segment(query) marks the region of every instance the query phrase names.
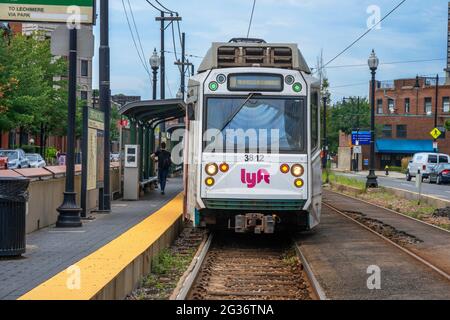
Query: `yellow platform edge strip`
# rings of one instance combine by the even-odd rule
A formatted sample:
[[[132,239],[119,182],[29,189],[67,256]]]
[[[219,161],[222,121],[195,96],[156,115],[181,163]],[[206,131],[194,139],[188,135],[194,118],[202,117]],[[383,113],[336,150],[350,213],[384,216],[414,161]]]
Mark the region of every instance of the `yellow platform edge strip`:
[[[182,216],[183,204],[183,194],[180,194],[156,212],[132,228],[93,253],[53,277],[22,296],[17,300],[89,300],[93,298],[132,262],[150,247]]]

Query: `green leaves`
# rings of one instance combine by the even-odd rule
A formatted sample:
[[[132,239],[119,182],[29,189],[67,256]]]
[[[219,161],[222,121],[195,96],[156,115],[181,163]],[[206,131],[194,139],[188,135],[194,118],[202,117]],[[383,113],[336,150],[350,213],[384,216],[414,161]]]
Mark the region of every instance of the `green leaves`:
[[[365,98],[360,99],[359,106],[358,105],[358,97],[351,97],[343,102],[339,102],[330,108],[327,117],[327,128],[329,136],[330,148],[331,152],[337,152],[339,144],[339,130],[349,135],[354,130],[358,129],[358,127],[362,130],[370,127],[370,106],[368,100]]]
[[[36,134],[44,126],[49,134],[53,134],[65,127],[67,110],[67,81],[61,81],[55,82],[54,79],[67,76],[67,60],[53,57],[50,50],[50,40],[43,34],[37,33],[29,37],[19,35],[9,36],[0,36],[0,130],[5,131],[20,127],[29,133]]]

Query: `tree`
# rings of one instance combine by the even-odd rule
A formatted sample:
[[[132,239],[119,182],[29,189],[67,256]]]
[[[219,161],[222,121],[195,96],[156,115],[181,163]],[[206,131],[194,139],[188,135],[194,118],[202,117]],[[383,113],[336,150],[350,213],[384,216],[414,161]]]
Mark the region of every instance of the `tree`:
[[[67,74],[67,63],[65,59],[52,57],[50,49],[50,40],[37,33],[29,37],[18,35],[11,37],[7,45],[3,37],[1,46],[4,50],[7,61],[6,72],[13,81],[14,88],[3,101],[6,111],[3,118],[7,118],[6,129],[20,128],[21,132],[41,135],[44,141],[49,135],[65,132],[67,109],[67,81],[60,76]]]
[[[366,98],[360,99],[359,112],[358,111],[358,97],[352,97],[344,102],[338,102],[331,108],[329,110],[327,121],[328,138],[331,152],[337,152],[339,145],[339,132],[341,131],[347,134],[351,134],[353,130],[358,129],[362,130],[370,127],[370,106],[368,101]],[[359,127],[357,129],[358,117],[359,115]]]

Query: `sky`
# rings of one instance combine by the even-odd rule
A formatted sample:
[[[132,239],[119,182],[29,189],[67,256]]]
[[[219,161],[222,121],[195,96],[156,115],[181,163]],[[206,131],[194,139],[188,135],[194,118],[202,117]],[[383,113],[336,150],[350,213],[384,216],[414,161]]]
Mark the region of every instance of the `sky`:
[[[417,60],[440,59],[435,61],[401,64],[381,64],[377,72],[377,80],[390,80],[421,75],[429,76],[439,74],[443,78],[446,65],[447,42],[448,0],[407,0],[403,5],[354,46],[329,65],[330,67],[363,64],[363,67],[327,68],[326,73],[329,80],[333,102],[345,96],[367,96],[370,73],[366,63],[371,51],[374,48],[381,63]],[[401,0],[257,0],[250,37],[264,39],[268,42],[297,43],[310,67],[314,68],[322,51],[325,64],[368,29],[376,8],[380,10],[381,18],[393,9]],[[187,1],[159,0],[164,5],[182,16],[181,30],[186,33],[186,53],[204,57],[212,42],[225,42],[235,37],[245,37],[248,29],[253,0],[191,0]],[[113,94],[141,95],[143,99],[151,98],[151,84],[150,79],[138,57],[125,16],[122,0],[110,0],[111,89]],[[160,38],[159,23],[154,20],[159,13],[144,0],[129,0],[147,62],[154,48],[160,49]],[[175,58],[173,53],[166,53],[167,80],[166,98],[174,97],[180,85],[180,74],[177,67],[173,65]],[[173,51],[172,30],[168,28],[166,34],[166,50]],[[94,60],[94,87],[98,87],[98,53]],[[125,5],[134,31],[128,0],[124,0]],[[201,58],[188,58],[197,66],[201,63]],[[177,53],[181,51],[177,33],[175,28]],[[99,23],[95,29],[97,45],[99,41]]]

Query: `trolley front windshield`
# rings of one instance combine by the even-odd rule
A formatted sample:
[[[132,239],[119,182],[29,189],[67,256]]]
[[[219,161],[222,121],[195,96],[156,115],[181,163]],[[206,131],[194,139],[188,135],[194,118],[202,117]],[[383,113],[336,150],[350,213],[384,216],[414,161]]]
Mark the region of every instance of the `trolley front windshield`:
[[[306,131],[307,122],[305,102],[304,98],[292,98],[256,97],[250,96],[248,97],[228,97],[208,98],[206,103],[205,140],[205,152],[250,153],[266,152],[271,153],[303,153],[306,149]]]

